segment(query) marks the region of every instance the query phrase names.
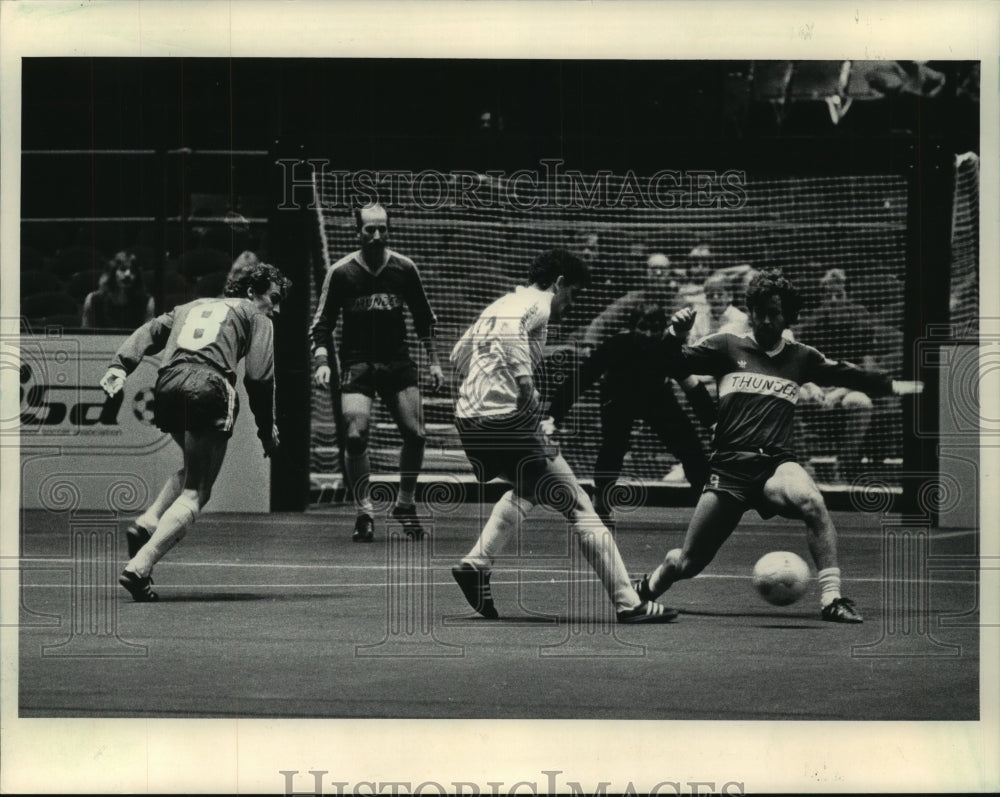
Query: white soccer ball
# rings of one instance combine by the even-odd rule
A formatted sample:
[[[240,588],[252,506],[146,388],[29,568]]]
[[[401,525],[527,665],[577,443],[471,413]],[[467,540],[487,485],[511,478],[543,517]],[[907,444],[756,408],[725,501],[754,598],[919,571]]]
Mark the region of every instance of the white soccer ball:
[[[805,594],[810,576],[809,565],[795,553],[784,551],[775,551],[767,554],[760,558],[754,567],[752,577],[753,586],[764,600],[774,605],[785,606],[796,602]]]

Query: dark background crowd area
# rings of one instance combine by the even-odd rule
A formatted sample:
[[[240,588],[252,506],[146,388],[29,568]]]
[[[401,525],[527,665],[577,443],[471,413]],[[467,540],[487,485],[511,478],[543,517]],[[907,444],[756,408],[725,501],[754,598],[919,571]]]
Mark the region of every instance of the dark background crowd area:
[[[233,260],[246,250],[276,260],[267,240],[282,188],[276,157],[329,158],[334,169],[536,170],[543,158],[560,158],[568,170],[651,173],[662,168],[744,168],[758,174],[840,171],[856,162],[863,171],[899,171],[916,130],[953,152],[978,151],[978,65],[970,62],[712,61],[442,61],[258,59],[53,59],[26,59],[23,65],[21,279],[22,316],[37,325],[78,326],[85,296],[99,289],[110,259],[122,249],[135,253],[143,290],[154,297],[157,313],[193,297],[219,295]],[[606,233],[599,277],[611,291],[641,287],[645,254],[674,246],[671,258],[681,261],[691,241],[614,242],[615,233]],[[816,285],[826,264],[788,263],[802,281],[810,305],[817,301]],[[856,285],[882,277],[867,267],[847,276]],[[976,277],[967,275],[959,288],[974,294]],[[737,262],[745,258],[722,247],[722,257]],[[428,252],[428,263],[448,255]],[[889,284],[894,303],[902,300]]]

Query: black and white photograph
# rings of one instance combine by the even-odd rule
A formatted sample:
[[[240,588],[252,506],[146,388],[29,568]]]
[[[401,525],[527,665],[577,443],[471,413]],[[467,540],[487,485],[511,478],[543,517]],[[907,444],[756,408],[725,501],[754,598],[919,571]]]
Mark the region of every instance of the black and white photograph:
[[[503,3],[70,3],[2,2],[0,322],[3,792],[372,794],[956,792],[1000,789],[998,655],[996,460],[997,322],[997,4]]]

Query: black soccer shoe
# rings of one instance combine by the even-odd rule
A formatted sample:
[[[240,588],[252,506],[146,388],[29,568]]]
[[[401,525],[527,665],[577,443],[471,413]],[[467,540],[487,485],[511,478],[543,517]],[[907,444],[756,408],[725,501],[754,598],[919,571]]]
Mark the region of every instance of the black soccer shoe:
[[[352,537],[352,541],[357,542],[369,543],[373,541],[374,535],[374,522],[372,517],[365,512],[357,516]]]
[[[494,605],[491,592],[489,571],[480,570],[467,563],[463,563],[451,569],[453,577],[461,589],[469,605],[478,613],[488,619],[498,619],[499,615]]]
[[[863,618],[856,609],[852,600],[842,597],[834,600],[822,609],[821,617],[825,621],[856,624],[863,622]]]
[[[126,569],[122,571],[119,577],[119,582],[131,595],[134,601],[139,602],[154,602],[158,601],[158,594],[150,588],[153,583],[152,577],[140,577],[135,573]]]
[[[657,598],[652,593],[649,584],[649,574],[644,574],[641,578],[631,582],[641,601],[653,601]]]
[[[139,551],[151,537],[150,532],[134,523],[128,526],[126,533],[126,539],[129,557],[131,559],[135,557]]]
[[[396,505],[392,510],[391,517],[402,525],[404,533],[412,540],[421,540],[425,538],[426,534],[418,519],[415,506],[411,505],[407,506]]]
[[[644,600],[637,607],[617,613],[617,622],[621,624],[650,624],[669,623],[675,621],[678,616],[678,611],[651,600]]]

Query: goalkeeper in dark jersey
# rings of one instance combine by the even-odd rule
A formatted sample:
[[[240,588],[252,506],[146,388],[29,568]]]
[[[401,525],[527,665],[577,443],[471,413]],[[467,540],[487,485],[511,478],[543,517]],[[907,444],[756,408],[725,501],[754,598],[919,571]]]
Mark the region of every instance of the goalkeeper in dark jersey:
[[[658,569],[638,581],[637,590],[644,599],[655,599],[678,580],[694,577],[708,565],[750,507],[766,518],[776,514],[805,521],[809,549],[818,572],[822,620],[857,624],[863,620],[852,601],[842,596],[836,532],[821,493],[794,455],[793,416],[801,385],[810,381],[822,386],[842,386],[874,395],[902,395],[921,392],[923,383],[892,380],[888,376],[829,359],[812,347],[782,338],[783,329],[796,321],[801,304],[799,292],[776,270],[761,271],[749,281],[746,300],[752,332],[744,337],[724,332],[708,336],[692,347],[681,345],[694,321],[695,311],[686,307],[673,316],[667,338],[673,346],[681,368],[692,373],[713,375],[718,381],[718,418],[711,461],[712,473],[692,516],[682,547],[668,552]]]
[[[567,379],[552,396],[549,413],[556,425],[560,425],[575,401],[595,381],[603,375],[600,392],[601,441],[594,470],[594,508],[606,525],[612,523],[609,490],[619,476],[636,419],[642,418],[663,443],[681,462],[688,480],[696,491],[700,491],[709,476],[709,464],[696,430],[674,395],[671,379],[676,379],[681,384],[696,415],[707,430],[715,424],[715,405],[704,385],[694,377],[678,373],[668,357],[664,338],[668,315],[660,304],[640,300],[631,308],[627,317],[628,329],[603,340],[582,363],[576,380]]]
[[[181,305],[141,326],[121,345],[100,384],[110,398],[120,394],[125,381],[146,355],[163,352],[155,388],[154,423],[170,435],[183,451],[183,466],[167,480],[154,502],[127,530],[129,559],[118,581],[139,602],[150,602],[159,599],[151,587],[153,566],[184,536],[209,499],[224,458],[239,407],[235,386],[237,361],[245,359],[245,386],[266,458],[279,444],[275,421],[274,388],[273,316],[277,313],[291,283],[276,268],[260,262],[227,283],[224,298],[205,298]]]
[[[435,320],[414,261],[388,248],[388,215],[381,205],[370,205],[355,212],[360,249],[342,258],[328,270],[310,332],[314,362],[314,382],[321,387],[329,387],[334,359],[333,332],[341,312],[343,320],[339,355],[340,377],[340,396],[346,439],[339,442],[344,448],[345,467],[358,511],[352,540],[371,543],[374,533],[373,508],[369,495],[370,464],[368,454],[369,427],[374,397],[379,394],[396,423],[402,438],[399,493],[392,514],[409,537],[417,540],[425,535],[416,515],[414,497],[418,474],[423,463],[425,436],[417,368],[407,348],[404,305],[410,309],[417,335],[427,351],[433,390],[441,388],[444,378],[431,337]]]

